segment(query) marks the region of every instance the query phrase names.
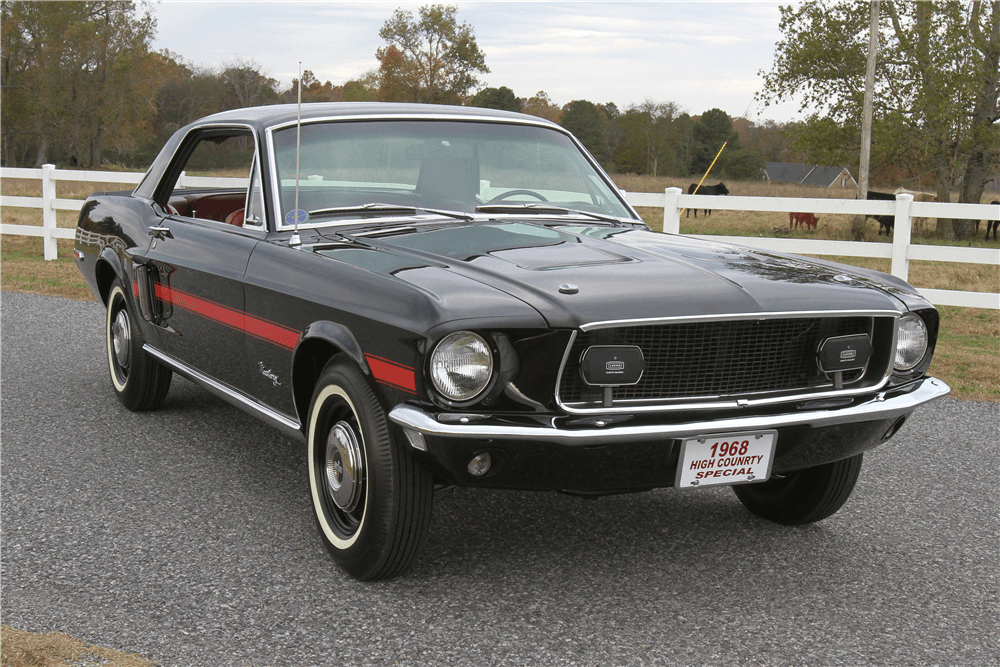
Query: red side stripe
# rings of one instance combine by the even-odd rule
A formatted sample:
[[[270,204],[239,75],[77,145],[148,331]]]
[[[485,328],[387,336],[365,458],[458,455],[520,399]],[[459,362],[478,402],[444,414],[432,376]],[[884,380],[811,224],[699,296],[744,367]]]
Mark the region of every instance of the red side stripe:
[[[273,343],[289,350],[294,349],[299,338],[299,332],[275,323],[251,316],[245,315],[245,331],[250,335]]]
[[[244,312],[224,306],[157,283],[155,286],[157,298],[170,303],[174,306],[194,313],[284,348],[293,350],[299,338],[299,333],[292,329],[263,319],[248,315]]]
[[[414,369],[370,354],[364,354],[376,380],[381,383],[388,384],[411,393],[416,393]]]

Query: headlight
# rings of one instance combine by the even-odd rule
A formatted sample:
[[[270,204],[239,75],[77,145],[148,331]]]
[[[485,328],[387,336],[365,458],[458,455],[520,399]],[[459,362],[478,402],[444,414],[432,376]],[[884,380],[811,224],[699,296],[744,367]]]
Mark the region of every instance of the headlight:
[[[445,397],[454,401],[465,401],[473,399],[485,390],[491,378],[493,370],[493,361],[490,348],[483,338],[473,332],[463,331],[448,335],[438,343],[431,356],[430,373],[434,387]]]
[[[898,328],[896,350],[894,365],[896,371],[908,371],[917,365],[925,355],[928,344],[928,329],[922,318],[915,314],[911,313],[901,317],[898,321]]]

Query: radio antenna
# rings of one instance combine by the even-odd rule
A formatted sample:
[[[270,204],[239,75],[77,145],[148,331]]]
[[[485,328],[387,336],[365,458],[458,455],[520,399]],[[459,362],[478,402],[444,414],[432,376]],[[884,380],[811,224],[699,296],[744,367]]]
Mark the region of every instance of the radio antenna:
[[[296,145],[295,199],[294,210],[292,213],[294,220],[294,230],[289,242],[289,247],[296,247],[301,245],[301,239],[298,231],[299,217],[300,219],[299,200],[300,162],[301,136],[301,93],[302,65],[300,60],[299,67],[297,102]]]

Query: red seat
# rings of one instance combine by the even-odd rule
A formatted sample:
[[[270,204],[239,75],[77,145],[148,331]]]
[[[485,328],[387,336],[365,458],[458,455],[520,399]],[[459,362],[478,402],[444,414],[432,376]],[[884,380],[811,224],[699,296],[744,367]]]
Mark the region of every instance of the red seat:
[[[233,225],[242,227],[244,223],[244,217],[245,209],[241,208],[231,213],[226,217],[225,222]]]

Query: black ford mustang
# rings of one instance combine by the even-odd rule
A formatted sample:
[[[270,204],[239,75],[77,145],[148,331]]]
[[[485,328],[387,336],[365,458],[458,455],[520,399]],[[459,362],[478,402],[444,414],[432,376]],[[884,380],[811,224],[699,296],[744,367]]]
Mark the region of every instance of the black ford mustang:
[[[134,192],[94,194],[84,205],[77,230],[75,257],[94,294],[107,305],[107,357],[113,391],[128,410],[153,410],[163,402],[175,372],[307,444],[310,489],[320,535],[336,561],[355,578],[374,579],[398,575],[412,562],[428,529],[436,484],[561,491],[588,495],[726,484],[752,513],[786,524],[815,522],[837,512],[854,488],[864,451],[890,439],[916,407],[950,391],[942,382],[926,376],[938,328],[938,312],[909,285],[886,275],[835,264],[651,232],[580,144],[560,127],[535,117],[481,109],[411,105],[323,104],[242,109],[204,118],[176,132]]]

